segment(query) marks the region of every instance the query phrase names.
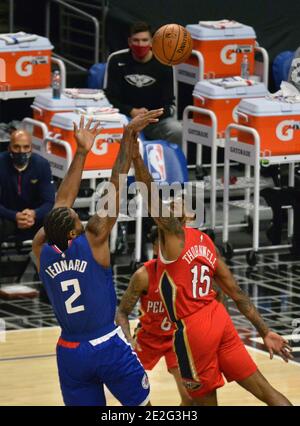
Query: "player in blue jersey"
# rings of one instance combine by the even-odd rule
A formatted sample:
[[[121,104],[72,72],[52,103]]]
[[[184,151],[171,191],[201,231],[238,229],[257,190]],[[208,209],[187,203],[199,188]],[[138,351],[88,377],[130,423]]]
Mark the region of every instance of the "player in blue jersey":
[[[105,384],[111,392],[122,404],[135,406],[149,404],[149,385],[147,375],[120,328],[115,325],[116,298],[110,264],[109,234],[116,221],[119,208],[119,174],[127,174],[130,168],[133,146],[137,133],[149,124],[157,122],[163,110],[155,110],[134,119],[125,127],[120,149],[113,168],[110,182],[115,186],[115,195],[116,213],[113,217],[96,214],[89,220],[85,230],[75,211],[71,208],[78,194],[83,169],[86,157],[100,131],[98,123],[92,127],[91,120],[84,126],[83,116],[78,129],[74,123],[74,133],[77,144],[77,149],[69,169],[59,188],[53,210],[48,214],[43,228],[38,231],[33,242],[33,250],[36,256],[39,273],[62,330],[57,346],[57,360],[60,383],[65,405],[94,405],[101,406],[106,404],[103,385]]]

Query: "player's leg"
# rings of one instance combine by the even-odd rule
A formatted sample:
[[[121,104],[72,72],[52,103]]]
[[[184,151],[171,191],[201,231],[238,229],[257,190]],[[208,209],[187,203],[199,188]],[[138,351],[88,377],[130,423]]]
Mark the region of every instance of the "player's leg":
[[[214,301],[204,307],[196,313],[182,320],[177,322],[177,330],[174,336],[174,346],[177,356],[183,383],[188,393],[193,400],[195,405],[217,405],[216,389],[224,385],[224,380],[220,370],[218,359],[217,352],[223,332],[223,326],[219,320],[218,307],[220,303]]]
[[[179,371],[178,366],[174,368],[168,369],[169,373],[173,375],[175,381],[181,398],[181,402],[180,405],[183,406],[192,406],[193,404],[193,400],[192,400],[182,382],[182,378]]]
[[[193,406],[193,400],[189,395],[183,383],[182,379],[178,365],[178,360],[176,354],[173,349],[173,340],[172,335],[166,339],[166,346],[167,350],[164,354],[166,365],[169,373],[173,375],[175,381],[181,398],[180,406]]]
[[[269,405],[291,405],[289,401],[281,394],[273,388],[258,370],[256,365],[247,351],[236,330],[229,315],[224,308],[223,319],[226,323],[221,343],[218,351],[218,355],[220,367],[228,382],[235,381],[259,399]]]
[[[149,405],[149,399],[150,387],[147,375],[135,352],[127,341],[120,327],[118,333],[105,342],[94,348],[98,353],[99,364],[98,375],[113,395],[125,406],[142,406]]]
[[[202,396],[198,396],[194,398],[194,405],[197,406],[218,406],[217,396],[217,392],[216,389],[211,392],[207,394]]]
[[[57,361],[60,384],[61,389],[64,402],[66,406],[105,406],[106,402],[103,385],[93,374],[92,362],[89,362],[90,358],[90,349],[87,343],[81,343],[77,348],[73,348],[62,346],[63,342],[60,338],[61,343],[57,345]]]
[[[251,393],[257,398],[262,401],[269,406],[292,406],[291,402],[283,395],[271,386],[271,385],[261,373],[258,369],[257,371],[247,378],[243,380],[237,382],[238,384]]]

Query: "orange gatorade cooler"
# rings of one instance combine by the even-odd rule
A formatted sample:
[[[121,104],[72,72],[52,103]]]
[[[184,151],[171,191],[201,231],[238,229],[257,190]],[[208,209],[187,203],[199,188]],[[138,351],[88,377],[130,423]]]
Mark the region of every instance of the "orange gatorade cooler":
[[[203,55],[204,61],[204,74],[205,78],[213,78],[240,75],[241,69],[241,65],[244,55],[247,55],[248,59],[250,75],[254,73],[254,49],[256,38],[255,30],[252,27],[237,23],[233,28],[220,28],[210,27],[208,22],[201,22],[202,23],[185,26],[191,34],[193,41],[193,50],[199,51]],[[195,57],[191,56],[186,63],[195,67],[198,63]]]
[[[253,81],[241,79],[240,77],[232,77],[232,78],[205,80],[199,81],[196,85],[193,92],[194,105],[206,109],[213,111],[217,119],[217,132],[219,135],[223,133],[228,125],[233,122],[238,122],[236,111],[239,103],[242,98],[265,97],[268,93],[266,86],[262,83],[258,83]],[[195,113],[192,121],[206,125],[211,126],[211,121],[208,116]]]
[[[125,115],[114,113],[115,114],[85,115],[85,125],[92,116],[94,121],[99,121],[103,130],[97,138],[91,151],[87,157],[84,170],[110,170],[113,166],[119,150],[119,142],[123,134],[123,126],[127,124],[128,120]],[[61,134],[60,139],[69,142],[74,155],[76,148],[76,142],[74,136],[74,130],[73,121],[79,126],[80,118],[80,114],[74,113],[59,113],[54,115],[51,121],[51,125],[55,132]],[[54,144],[50,144],[49,150],[50,149],[52,153],[60,157],[65,157],[65,150]]]
[[[49,131],[53,131],[50,125],[51,120],[56,113],[68,112],[72,112],[79,108],[99,108],[112,107],[102,90],[86,89],[75,89],[78,93],[78,97],[73,97],[67,96],[62,92],[60,99],[52,98],[52,91],[47,92],[36,96],[31,107],[33,110],[33,119],[44,122],[48,126]],[[35,126],[33,132],[34,136],[41,138],[43,136],[40,128]],[[66,91],[75,91],[72,89],[66,89]]]
[[[53,47],[47,38],[31,34],[19,33],[14,34],[0,34],[0,89],[5,90],[30,90],[49,87],[51,82],[51,56]]]
[[[241,124],[256,129],[260,136],[260,151],[263,156],[275,156],[293,154],[300,154],[300,103],[289,103],[273,99],[259,98],[241,100],[238,109],[239,124]],[[238,140],[245,143],[253,144],[253,137],[249,134],[238,131]]]

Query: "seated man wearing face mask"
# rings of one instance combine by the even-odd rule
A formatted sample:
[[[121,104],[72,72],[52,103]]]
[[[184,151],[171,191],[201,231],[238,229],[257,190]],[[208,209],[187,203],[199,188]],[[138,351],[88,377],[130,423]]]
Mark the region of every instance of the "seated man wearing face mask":
[[[32,239],[37,230],[41,225],[45,216],[52,208],[54,204],[55,190],[48,161],[43,158],[39,155],[32,152],[32,143],[31,136],[27,131],[19,129],[13,132],[7,152],[0,153],[0,242],[11,240],[12,236],[14,240],[21,241]]]
[[[119,109],[121,113],[133,118],[137,115],[153,109],[164,108],[164,113],[158,123],[151,124],[143,130],[145,137],[149,140],[161,139],[181,145],[182,141],[182,126],[174,117],[175,110],[174,105],[173,74],[173,68],[162,64],[156,60],[151,50],[152,42],[151,30],[148,24],[143,22],[138,22],[133,24],[130,30],[130,37],[128,38],[129,52],[121,53],[114,55],[109,62],[106,95],[113,106]]]

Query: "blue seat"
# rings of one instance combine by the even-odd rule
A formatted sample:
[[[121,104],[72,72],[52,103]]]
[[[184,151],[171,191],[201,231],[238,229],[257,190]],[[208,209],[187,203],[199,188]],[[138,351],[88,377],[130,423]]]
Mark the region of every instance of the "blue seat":
[[[93,89],[103,89],[104,83],[104,79],[106,68],[107,63],[97,63],[93,65],[89,68],[88,74],[87,87]]]
[[[287,81],[288,79],[289,72],[293,58],[294,58],[294,51],[283,51],[276,56],[273,62],[272,67],[273,77],[275,85],[275,89],[278,90],[280,89],[280,85],[282,81]]]

